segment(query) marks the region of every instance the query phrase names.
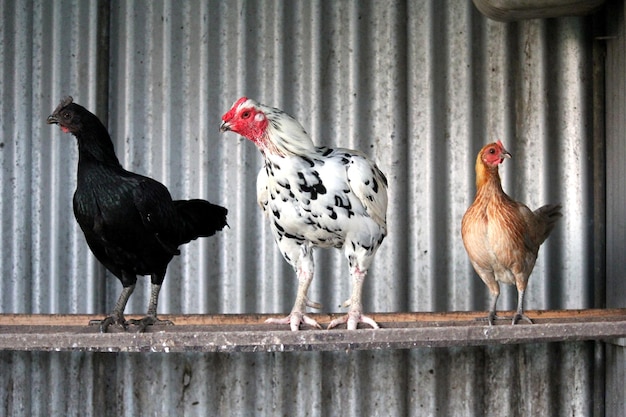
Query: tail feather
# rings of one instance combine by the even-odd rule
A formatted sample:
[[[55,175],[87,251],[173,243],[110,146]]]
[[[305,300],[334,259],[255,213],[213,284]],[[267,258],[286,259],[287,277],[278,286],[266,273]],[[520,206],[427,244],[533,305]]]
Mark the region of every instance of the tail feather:
[[[174,204],[181,220],[179,234],[181,240],[180,244],[186,243],[199,237],[213,236],[216,232],[222,230],[227,224],[227,217],[228,209],[201,199],[193,199],[191,200],[175,200]]]
[[[555,204],[551,205],[546,205],[539,208],[534,211],[536,217],[544,227],[543,233],[541,236],[541,242],[545,241],[555,227],[556,223],[562,216],[561,210],[562,206],[559,204]]]

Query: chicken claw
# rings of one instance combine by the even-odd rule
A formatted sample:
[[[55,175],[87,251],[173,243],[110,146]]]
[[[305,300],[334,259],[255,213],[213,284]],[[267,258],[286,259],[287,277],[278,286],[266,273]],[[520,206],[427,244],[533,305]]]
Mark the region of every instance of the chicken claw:
[[[482,322],[486,322],[490,325],[488,326],[493,326],[495,320],[509,320],[512,318],[510,317],[505,317],[497,315],[496,314],[495,312],[489,312],[488,316],[486,317],[479,317],[474,320]]]
[[[289,324],[292,331],[298,331],[301,323],[304,323],[315,328],[322,329],[321,325],[318,322],[307,315],[300,312],[292,311],[289,315],[283,318],[270,318],[265,321],[265,323],[276,324]]]
[[[518,324],[516,323],[520,320],[523,320],[529,323],[529,324],[533,324],[533,322],[528,316],[523,313],[518,311],[513,317],[512,322],[513,325]]]
[[[359,311],[354,310],[349,312],[345,315],[335,319],[330,322],[327,328],[330,329],[335,327],[341,324],[347,323],[347,330],[357,330],[357,323],[363,323],[368,325],[375,329],[380,328],[378,324],[371,318],[364,315]]]
[[[174,325],[173,321],[168,320],[164,320],[158,319],[156,315],[152,316],[153,315],[148,315],[140,319],[132,319],[127,322],[130,324],[139,326],[138,333],[144,333],[148,326],[153,325]]]
[[[121,326],[123,330],[127,330],[128,323],[125,319],[123,315],[111,314],[113,315],[108,316],[101,320],[90,320],[89,325],[99,325],[99,331],[102,333],[106,333],[111,325],[116,325]]]

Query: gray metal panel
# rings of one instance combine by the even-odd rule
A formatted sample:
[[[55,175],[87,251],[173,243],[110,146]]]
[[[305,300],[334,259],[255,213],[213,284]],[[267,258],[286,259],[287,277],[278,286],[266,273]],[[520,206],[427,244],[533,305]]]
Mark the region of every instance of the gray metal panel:
[[[164,313],[288,313],[295,293],[295,276],[277,250],[255,201],[255,179],[262,162],[258,151],[246,140],[217,132],[222,114],[243,94],[292,113],[318,143],[359,148],[375,158],[390,180],[389,234],[378,253],[365,285],[365,311],[431,311],[487,309],[488,292],[472,271],[460,239],[460,219],[474,197],[474,157],[483,144],[501,138],[514,157],[502,169],[505,190],[533,208],[548,202],[563,202],[564,217],[542,249],[527,291],[527,308],[586,308],[593,302],[592,213],[593,179],[587,152],[591,144],[591,19],[581,17],[505,24],[487,20],[466,1],[261,2],[147,2],[21,1],[0,0],[0,37],[1,143],[0,312],[105,313],[111,309],[122,286],[94,261],[70,212],[77,158],[75,140],[43,122],[62,96],[69,94],[102,117],[111,132],[124,167],[163,181],[176,198],[204,197],[228,207],[230,228],[217,236],[188,244],[170,266],[158,310]],[[85,410],[109,415],[170,414],[209,415],[216,409],[225,414],[333,415],[344,409],[347,415],[589,415],[591,348],[584,343],[518,347],[415,350],[404,352],[354,352],[349,354],[133,355],[1,353],[2,374],[0,415],[84,415]],[[316,255],[317,272],[309,295],[331,313],[349,294],[347,265],[339,251],[319,251]],[[141,280],[126,311],[144,313],[148,298],[148,280]],[[515,291],[506,287],[499,308],[514,308]],[[70,389],[61,391],[58,381],[69,381]],[[100,71],[108,59],[108,74]],[[103,42],[110,48],[102,57]],[[98,93],[108,84],[108,95]]]
[[[12,369],[1,380],[2,415],[123,416],[154,415],[219,416],[394,416],[472,415],[481,416],[586,416],[591,414],[591,402],[588,388],[591,377],[587,365],[591,343],[569,343],[487,347],[441,348],[390,351],[328,352],[209,354],[194,353],[182,354],[147,353],[143,354],[39,353],[3,352],[0,356],[1,370]]]
[[[2,48],[0,78],[2,97],[1,125],[3,146],[0,155],[2,162],[2,225],[1,232],[2,252],[0,269],[3,277],[0,292],[3,312],[76,312],[104,308],[93,304],[93,295],[101,292],[95,286],[94,263],[77,225],[71,217],[71,201],[75,179],[77,151],[72,138],[55,136],[44,120],[50,112],[50,105],[69,92],[81,90],[80,98],[85,105],[95,107],[97,24],[96,2],[19,2],[3,1],[0,33]]]
[[[606,39],[606,166],[607,174],[606,191],[607,201],[606,206],[607,238],[606,263],[607,274],[606,283],[606,306],[626,307],[626,220],[626,188],[625,184],[626,172],[626,125],[625,121],[626,107],[626,80],[625,76],[626,60],[626,6],[623,2],[613,1],[607,12]],[[626,390],[624,382],[626,378],[626,345],[622,339],[619,344],[608,344],[605,349],[606,355],[606,417],[612,417],[626,415]]]
[[[626,397],[626,389],[624,385],[626,378],[626,348],[622,340],[621,345],[606,344],[606,379],[607,381],[605,389],[606,405],[606,417],[619,417],[626,414],[626,403],[624,400]]]
[[[606,65],[607,101],[606,110],[607,142],[606,146],[607,164],[607,293],[607,307],[626,307],[626,257],[626,188],[624,179],[626,178],[626,125],[625,121],[626,107],[626,80],[624,76],[626,61],[626,27],[625,20],[626,6],[614,4],[609,15],[607,30],[607,61]]]

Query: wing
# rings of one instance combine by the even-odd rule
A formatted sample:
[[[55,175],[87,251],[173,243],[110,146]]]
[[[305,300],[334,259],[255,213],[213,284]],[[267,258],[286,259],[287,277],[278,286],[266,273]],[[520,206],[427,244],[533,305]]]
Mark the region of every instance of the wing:
[[[387,192],[387,179],[377,166],[363,155],[353,154],[347,169],[347,176],[349,187],[354,194],[362,203],[370,217],[386,232],[386,214],[388,201]]]
[[[176,226],[178,218],[178,214],[169,192],[164,185],[152,179],[145,177],[138,177],[138,182],[133,192],[133,200],[136,208],[139,213],[142,223],[146,230],[152,233],[166,251],[172,254],[178,254],[179,237]]]

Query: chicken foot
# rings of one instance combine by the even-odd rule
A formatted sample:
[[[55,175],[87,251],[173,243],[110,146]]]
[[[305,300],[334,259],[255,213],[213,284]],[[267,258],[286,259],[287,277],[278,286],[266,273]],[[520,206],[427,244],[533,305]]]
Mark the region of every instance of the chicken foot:
[[[100,325],[99,329],[101,333],[106,333],[110,325],[116,324],[120,326],[126,331],[128,323],[125,319],[124,312],[128,300],[135,289],[135,284],[123,288],[121,293],[111,314],[102,320],[91,320],[88,325]]]
[[[289,324],[292,331],[298,331],[301,322],[316,328],[321,329],[321,327],[317,321],[305,314],[307,305],[309,307],[318,309],[322,307],[320,303],[310,301],[307,296],[308,289],[313,278],[313,273],[306,271],[302,268],[298,268],[298,281],[299,281],[296,298],[294,305],[289,315],[283,318],[271,318],[266,320],[265,323],[278,324]]]
[[[499,293],[493,293],[492,296],[492,304],[489,312],[487,317],[479,318],[475,320],[482,321],[487,321],[490,326],[494,325],[494,320],[503,320],[501,319],[511,320],[511,316],[507,317],[499,316],[496,313],[496,309],[497,301],[499,297]],[[518,320],[523,320],[529,323],[529,324],[533,324],[533,322],[528,316],[523,313],[523,302],[525,290],[518,290],[518,304],[516,312],[512,318],[512,325],[517,324]]]
[[[523,313],[523,302],[525,293],[525,289],[519,289],[518,287],[518,303],[517,310],[512,320],[512,324],[515,325],[519,320],[523,320],[529,323],[529,324],[533,324],[533,322],[528,316]]]
[[[351,298],[343,303],[343,306],[350,308],[347,314],[331,321],[328,326],[328,330],[342,324],[347,323],[347,330],[356,330],[358,323],[363,323],[368,325],[375,329],[379,329],[379,325],[371,318],[362,314],[362,305],[361,301],[363,284],[366,273],[362,271],[358,268],[354,268],[351,274],[353,283],[353,289]]]
[[[174,323],[169,320],[161,320],[157,318],[157,307],[159,294],[161,289],[161,285],[153,283],[151,287],[151,293],[149,305],[147,315],[141,319],[131,319],[127,323],[139,326],[138,333],[145,332],[148,326],[153,325],[173,325]]]

